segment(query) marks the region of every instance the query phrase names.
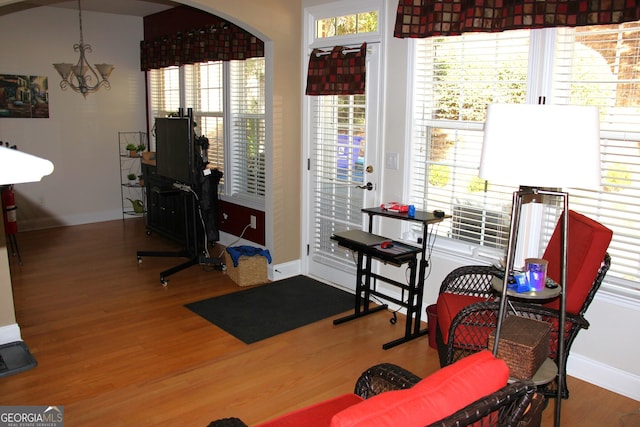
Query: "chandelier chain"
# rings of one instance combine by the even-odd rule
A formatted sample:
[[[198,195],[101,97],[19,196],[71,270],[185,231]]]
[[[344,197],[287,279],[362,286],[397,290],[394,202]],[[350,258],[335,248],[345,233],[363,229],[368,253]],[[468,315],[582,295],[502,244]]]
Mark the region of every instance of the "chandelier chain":
[[[80,45],[83,45],[83,34],[82,15],[81,4],[81,0],[78,0],[79,21],[80,39]]]

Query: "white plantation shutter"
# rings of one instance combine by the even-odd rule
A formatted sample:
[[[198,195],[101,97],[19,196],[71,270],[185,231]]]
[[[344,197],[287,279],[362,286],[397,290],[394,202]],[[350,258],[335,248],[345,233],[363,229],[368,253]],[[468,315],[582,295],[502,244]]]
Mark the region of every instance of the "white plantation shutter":
[[[180,76],[180,71],[178,67],[169,67],[162,69],[153,69],[148,71],[148,94],[150,109],[150,122],[152,129],[157,117],[167,117],[169,114],[176,113],[181,105]],[[155,151],[155,132],[151,132],[151,150]]]
[[[442,209],[453,215],[452,220],[439,225],[438,234],[488,247],[503,248],[508,238],[508,232],[511,196],[513,189],[490,184],[477,178],[483,135],[482,131],[487,105],[493,103],[525,103],[528,55],[529,51],[529,34],[526,30],[500,33],[463,35],[455,37],[438,37],[423,39],[416,43],[413,131],[412,137],[410,201],[422,210]]]
[[[240,61],[230,61],[230,82],[231,128],[230,137],[231,143],[229,160],[232,166],[231,177],[232,181],[230,190],[232,195],[251,199],[264,198],[265,192],[265,97],[264,74],[264,58],[255,58],[250,60]]]
[[[362,210],[365,195],[364,190],[356,187],[364,185],[365,180],[364,161],[365,157],[366,137],[365,121],[366,117],[366,95],[325,95],[311,97],[312,109],[311,123],[312,135],[310,154],[310,170],[315,188],[313,206],[315,210],[313,214],[314,254],[339,265],[345,269],[353,269],[352,254],[336,245],[330,238],[335,232],[362,228]]]
[[[507,239],[512,189],[481,181],[477,176],[485,109],[488,104],[535,102],[540,95],[546,94],[546,102],[553,104],[597,105],[600,110],[601,122],[602,184],[599,190],[566,189],[570,195],[570,208],[591,217],[613,230],[614,234],[609,250],[613,261],[604,285],[610,290],[640,298],[640,115],[640,24],[635,22],[617,25],[466,34],[461,36],[428,38],[416,41],[410,201],[426,210],[442,209],[453,214],[450,226],[441,226],[438,231],[441,235],[476,245],[504,249]],[[557,208],[549,205],[540,215],[543,245],[556,225]],[[567,173],[580,166],[567,159]]]
[[[557,103],[598,106],[600,111],[602,175],[600,191],[589,191],[578,189],[569,189],[571,208],[600,222],[613,230],[613,239],[609,249],[613,264],[607,275],[607,287],[640,295],[640,198],[640,74],[637,67],[640,62],[640,22],[632,22],[627,24],[586,27],[559,30],[555,63],[553,101]],[[572,167],[580,167],[569,163],[568,173]]]
[[[195,131],[197,136],[203,135],[208,139],[209,145],[207,155],[209,162],[224,173],[225,169],[224,118],[224,62],[217,61],[184,66],[185,77],[184,81],[185,105],[192,108],[194,121],[197,125]],[[219,191],[224,193],[225,181],[224,175],[219,183]]]
[[[238,202],[248,204],[257,208],[263,207],[265,192],[265,113],[264,58],[253,58],[245,61],[209,62],[149,71],[149,100],[151,107],[151,120],[177,113],[179,108],[192,109],[194,122],[198,125],[194,130],[198,136],[204,135],[209,141],[208,161],[224,173],[219,189],[220,193],[236,198]],[[153,140],[152,149],[156,148]]]

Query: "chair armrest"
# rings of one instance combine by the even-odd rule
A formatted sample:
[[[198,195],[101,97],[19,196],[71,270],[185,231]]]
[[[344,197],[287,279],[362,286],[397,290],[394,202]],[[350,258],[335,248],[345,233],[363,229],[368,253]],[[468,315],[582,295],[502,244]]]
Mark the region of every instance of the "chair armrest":
[[[502,277],[503,271],[493,266],[475,265],[477,266],[465,266],[456,268],[447,275],[443,281],[440,288],[439,293],[445,292],[475,296],[482,298],[491,298],[497,296],[491,285],[492,277]]]
[[[383,392],[410,388],[419,382],[421,378],[406,370],[396,365],[386,363],[373,366],[362,373],[356,383],[354,393],[365,399],[367,399]]]
[[[431,424],[427,427],[435,427],[466,426],[471,425],[485,417],[490,416],[482,425],[499,426],[517,426],[520,421],[524,420],[535,419],[543,409],[541,405],[531,405],[536,392],[536,386],[528,381],[518,381],[507,385],[499,390],[470,404],[451,415],[435,423]]]
[[[237,418],[226,418],[224,419],[220,419],[212,422],[207,426],[210,427],[248,427],[244,422]]]
[[[488,338],[490,333],[496,329],[499,309],[499,302],[478,302],[465,307],[459,311],[452,321],[449,329],[445,354],[444,355],[442,366],[451,364],[469,355],[488,348]]]

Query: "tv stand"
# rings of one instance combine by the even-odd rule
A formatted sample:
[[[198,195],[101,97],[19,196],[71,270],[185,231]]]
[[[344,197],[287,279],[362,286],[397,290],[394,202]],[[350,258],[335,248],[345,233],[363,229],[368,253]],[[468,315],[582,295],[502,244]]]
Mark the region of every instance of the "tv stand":
[[[182,244],[183,248],[177,251],[137,251],[137,258],[139,265],[144,257],[164,257],[187,258],[185,262],[160,272],[160,281],[163,287],[168,286],[168,277],[176,273],[195,265],[208,265],[220,270],[224,270],[224,264],[221,258],[211,258],[206,256],[206,251],[205,232],[200,225],[198,217],[199,204],[196,196],[188,185],[174,185],[172,181],[166,178],[155,174],[155,167],[146,165],[145,178],[148,191],[147,233],[154,231],[172,240]]]

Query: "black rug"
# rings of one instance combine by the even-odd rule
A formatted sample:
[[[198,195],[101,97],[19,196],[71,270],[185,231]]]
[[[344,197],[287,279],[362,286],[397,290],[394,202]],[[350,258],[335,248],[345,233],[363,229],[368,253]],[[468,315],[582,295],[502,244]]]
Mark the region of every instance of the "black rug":
[[[305,276],[301,275],[257,287],[184,305],[189,309],[247,344],[253,343],[344,312],[354,308],[354,295],[325,284]]]

